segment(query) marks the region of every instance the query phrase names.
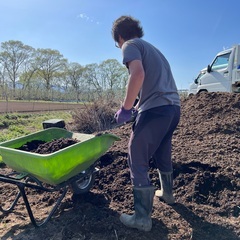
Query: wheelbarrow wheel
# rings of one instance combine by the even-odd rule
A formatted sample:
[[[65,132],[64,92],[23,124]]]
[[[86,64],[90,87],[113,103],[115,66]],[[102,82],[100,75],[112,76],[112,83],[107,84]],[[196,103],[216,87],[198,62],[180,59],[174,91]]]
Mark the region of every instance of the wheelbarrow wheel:
[[[79,179],[71,183],[71,189],[74,195],[75,194],[82,194],[88,192],[92,187],[94,183],[95,179],[96,173],[92,172],[85,175]]]

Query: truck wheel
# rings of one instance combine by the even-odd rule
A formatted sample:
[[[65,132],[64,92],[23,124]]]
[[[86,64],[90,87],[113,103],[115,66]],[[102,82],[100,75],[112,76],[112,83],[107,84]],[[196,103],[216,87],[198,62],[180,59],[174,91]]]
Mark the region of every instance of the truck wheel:
[[[207,93],[209,91],[205,90],[200,90],[198,93],[198,94]]]
[[[96,173],[89,173],[74,182],[71,183],[71,186],[70,186],[73,193],[74,194],[81,194],[85,193],[89,191],[93,185],[95,180],[95,177]]]

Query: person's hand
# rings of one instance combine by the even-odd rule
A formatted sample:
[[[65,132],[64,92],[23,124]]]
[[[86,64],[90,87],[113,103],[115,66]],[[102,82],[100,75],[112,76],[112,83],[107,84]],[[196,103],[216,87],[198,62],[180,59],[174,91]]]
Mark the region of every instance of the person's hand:
[[[125,123],[131,121],[132,115],[132,109],[127,110],[125,109],[123,108],[125,107],[121,107],[116,113],[114,117],[116,121],[118,124]]]

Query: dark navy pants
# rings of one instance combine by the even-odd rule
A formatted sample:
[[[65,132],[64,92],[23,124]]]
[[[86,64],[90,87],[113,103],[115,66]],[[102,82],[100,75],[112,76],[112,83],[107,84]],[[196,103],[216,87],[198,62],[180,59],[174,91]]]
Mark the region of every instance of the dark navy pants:
[[[158,169],[163,172],[170,172],[173,170],[172,167],[171,150],[172,152],[172,137],[173,133],[177,126],[179,122],[180,116],[180,107],[175,105],[167,105],[150,109],[139,114],[138,115],[134,124],[133,123],[133,127],[128,147],[129,151],[128,163],[130,170],[131,179],[134,186],[146,186],[150,185],[150,181],[148,176],[149,162],[150,159],[153,158],[155,162]]]

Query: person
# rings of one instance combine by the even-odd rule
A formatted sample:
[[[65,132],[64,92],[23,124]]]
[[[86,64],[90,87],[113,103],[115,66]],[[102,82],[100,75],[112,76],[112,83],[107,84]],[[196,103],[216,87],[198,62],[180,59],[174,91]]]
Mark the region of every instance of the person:
[[[128,147],[128,164],[130,171],[131,182],[133,186],[134,206],[134,215],[122,214],[119,220],[128,227],[135,228],[144,231],[150,231],[152,227],[152,221],[151,217],[155,192],[155,187],[151,185],[148,173],[150,159],[152,158],[155,162],[160,179],[161,190],[156,191],[156,195],[169,204],[173,204],[175,200],[172,193],[173,181],[173,169],[171,156],[172,136],[179,122],[180,116],[180,100],[176,85],[168,62],[162,53],[154,46],[148,42],[142,39],[144,34],[140,21],[130,16],[121,16],[113,22],[112,31],[112,36],[117,47],[121,49],[123,57],[123,64],[128,68],[129,76],[124,100],[121,107],[114,116],[117,123],[123,123],[127,122],[131,119],[133,110],[136,109],[138,113],[133,125]],[[133,107],[135,101],[138,96],[138,101],[137,106]]]

